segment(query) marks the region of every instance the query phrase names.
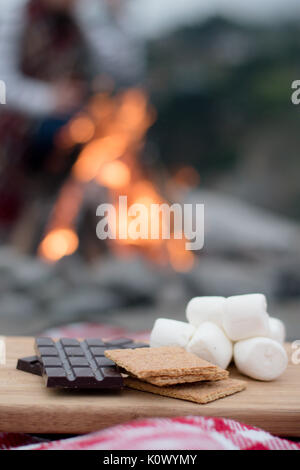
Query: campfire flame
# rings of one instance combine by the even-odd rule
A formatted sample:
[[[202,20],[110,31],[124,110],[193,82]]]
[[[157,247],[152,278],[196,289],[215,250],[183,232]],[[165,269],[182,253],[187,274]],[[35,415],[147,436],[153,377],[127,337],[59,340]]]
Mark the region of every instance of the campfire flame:
[[[57,229],[52,231],[45,237],[40,246],[40,254],[50,261],[57,261],[63,257],[73,254],[77,250],[79,243],[78,237],[75,231],[71,229]]]
[[[70,177],[63,186],[46,229],[46,234],[39,247],[38,254],[48,262],[55,262],[65,256],[73,254],[79,246],[79,242],[75,227],[78,214],[81,208],[85,191],[89,183],[93,182],[107,189],[110,200],[118,210],[119,196],[127,196],[129,206],[136,203],[144,204],[149,211],[152,204],[169,203],[161,194],[155,183],[148,178],[139,159],[147,132],[156,120],[156,113],[149,103],[146,93],[140,89],[130,89],[115,96],[103,93],[95,96],[91,99],[85,111],[74,117],[68,125],[62,130],[59,141],[65,149],[79,144],[83,147],[73,166]],[[149,259],[163,266],[171,265],[175,271],[188,271],[193,267],[194,255],[185,249],[185,240],[173,239],[169,240],[157,239],[136,239],[127,231],[123,239],[110,240],[109,245],[116,254],[130,253],[133,248],[139,250]],[[116,229],[127,229],[131,218],[127,215],[125,220],[118,219]],[[149,231],[153,230],[161,234],[161,227],[155,227],[152,219]]]

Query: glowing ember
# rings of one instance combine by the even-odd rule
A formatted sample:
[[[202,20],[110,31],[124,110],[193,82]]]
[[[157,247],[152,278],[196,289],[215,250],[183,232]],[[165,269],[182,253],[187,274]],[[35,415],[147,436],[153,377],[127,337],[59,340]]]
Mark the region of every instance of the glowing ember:
[[[69,134],[71,139],[73,143],[86,143],[92,139],[94,135],[95,131],[95,126],[92,120],[89,116],[85,115],[81,115],[72,120],[69,126]]]
[[[131,178],[130,171],[127,165],[121,161],[115,161],[106,164],[102,167],[99,173],[96,178],[96,180],[99,184],[107,187],[113,189],[118,189],[123,188],[129,184]]]
[[[126,149],[127,142],[126,141],[126,136],[120,135],[113,135],[105,137],[90,142],[83,150],[79,156],[78,161],[75,163],[73,171],[75,177],[80,181],[87,182],[92,180],[97,177],[102,166],[109,161],[110,161],[122,156],[122,155]]]
[[[39,251],[40,255],[46,260],[51,262],[55,262],[64,257],[73,254],[77,250],[79,243],[78,237],[74,230],[68,229],[59,229],[52,231],[45,237],[40,246]]]

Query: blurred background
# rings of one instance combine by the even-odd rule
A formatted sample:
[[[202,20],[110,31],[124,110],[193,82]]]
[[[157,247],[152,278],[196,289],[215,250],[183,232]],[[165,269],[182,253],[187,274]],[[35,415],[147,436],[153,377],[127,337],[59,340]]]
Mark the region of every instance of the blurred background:
[[[289,339],[300,339],[300,262],[299,108],[291,103],[291,83],[300,78],[300,4],[297,0],[243,2],[239,0],[173,1],[167,0],[0,0],[0,79],[6,82],[7,104],[0,107],[0,334],[37,334],[47,329],[78,322],[106,323],[136,331],[150,329],[156,316],[183,319],[185,304],[194,295],[231,295],[263,291],[269,298],[269,313],[285,321]],[[195,253],[185,251],[182,241],[99,241],[96,236],[96,207],[105,202],[117,203],[119,195],[127,195],[129,202],[205,203],[205,249]]]

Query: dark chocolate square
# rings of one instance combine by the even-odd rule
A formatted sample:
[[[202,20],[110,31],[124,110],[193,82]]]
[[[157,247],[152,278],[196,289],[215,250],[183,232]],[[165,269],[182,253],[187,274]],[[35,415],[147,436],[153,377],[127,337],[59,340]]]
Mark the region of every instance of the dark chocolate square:
[[[118,377],[120,375],[118,370],[117,370],[115,366],[111,366],[113,367],[104,367],[101,369],[102,375],[103,373],[104,378],[107,377]]]
[[[79,378],[82,377],[94,377],[94,375],[93,371],[89,368],[85,367],[86,368],[78,368],[76,367],[73,369],[75,377]]]
[[[122,345],[122,347],[126,344],[128,344],[132,342],[130,339],[126,338],[116,338],[118,339],[111,340],[106,343],[111,346],[115,346],[116,349],[120,348]]]
[[[42,376],[42,367],[39,358],[36,356],[29,356],[31,357],[27,357],[18,359],[17,365],[17,369],[24,372],[30,373],[35,375]]]
[[[56,348],[54,346],[52,347],[46,347],[42,346],[44,347],[39,347],[39,350],[40,354],[42,357],[46,356],[50,357],[49,356],[53,357],[58,356],[58,352]]]
[[[105,344],[102,340],[98,339],[88,339],[87,338],[86,343],[89,347],[95,346],[96,347],[104,347],[105,345]]]
[[[90,351],[93,356],[104,356],[104,353],[107,348],[105,347],[92,347],[91,346]]]
[[[69,356],[74,356],[79,357],[84,356],[84,353],[81,347],[66,347],[65,349],[65,353]]]
[[[79,367],[89,367],[89,363],[87,359],[84,357],[71,357],[70,356],[69,361],[72,367],[76,366]]]
[[[51,346],[55,343],[54,342],[51,338],[40,338],[36,339],[36,344],[39,346]]]
[[[149,348],[149,344],[143,343],[133,343],[130,345],[130,349],[146,348]]]
[[[43,357],[43,363],[45,367],[52,367],[56,366],[61,367],[62,365],[61,359],[58,357]]]
[[[115,366],[115,363],[111,360],[105,357],[96,357],[95,359],[98,366],[100,367],[104,367]]]
[[[45,367],[45,373],[46,373],[48,377],[66,377],[67,374],[66,373],[63,367]]]
[[[64,347],[71,346],[69,347],[75,346],[79,346],[80,348],[80,344],[78,340],[70,338],[64,338],[60,340],[60,342]]]

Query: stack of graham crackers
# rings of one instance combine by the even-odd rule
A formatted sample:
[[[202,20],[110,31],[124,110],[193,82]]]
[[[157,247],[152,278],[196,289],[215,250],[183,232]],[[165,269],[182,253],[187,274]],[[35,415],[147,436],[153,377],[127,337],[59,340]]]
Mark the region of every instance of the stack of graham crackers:
[[[123,371],[127,375],[125,379],[125,385],[130,388],[142,391],[203,404],[228,396],[243,390],[246,388],[246,383],[240,380],[230,379],[228,371],[224,370],[219,367],[204,360],[180,347],[160,347],[156,348],[126,349],[109,350],[105,351],[105,356],[115,362]]]

